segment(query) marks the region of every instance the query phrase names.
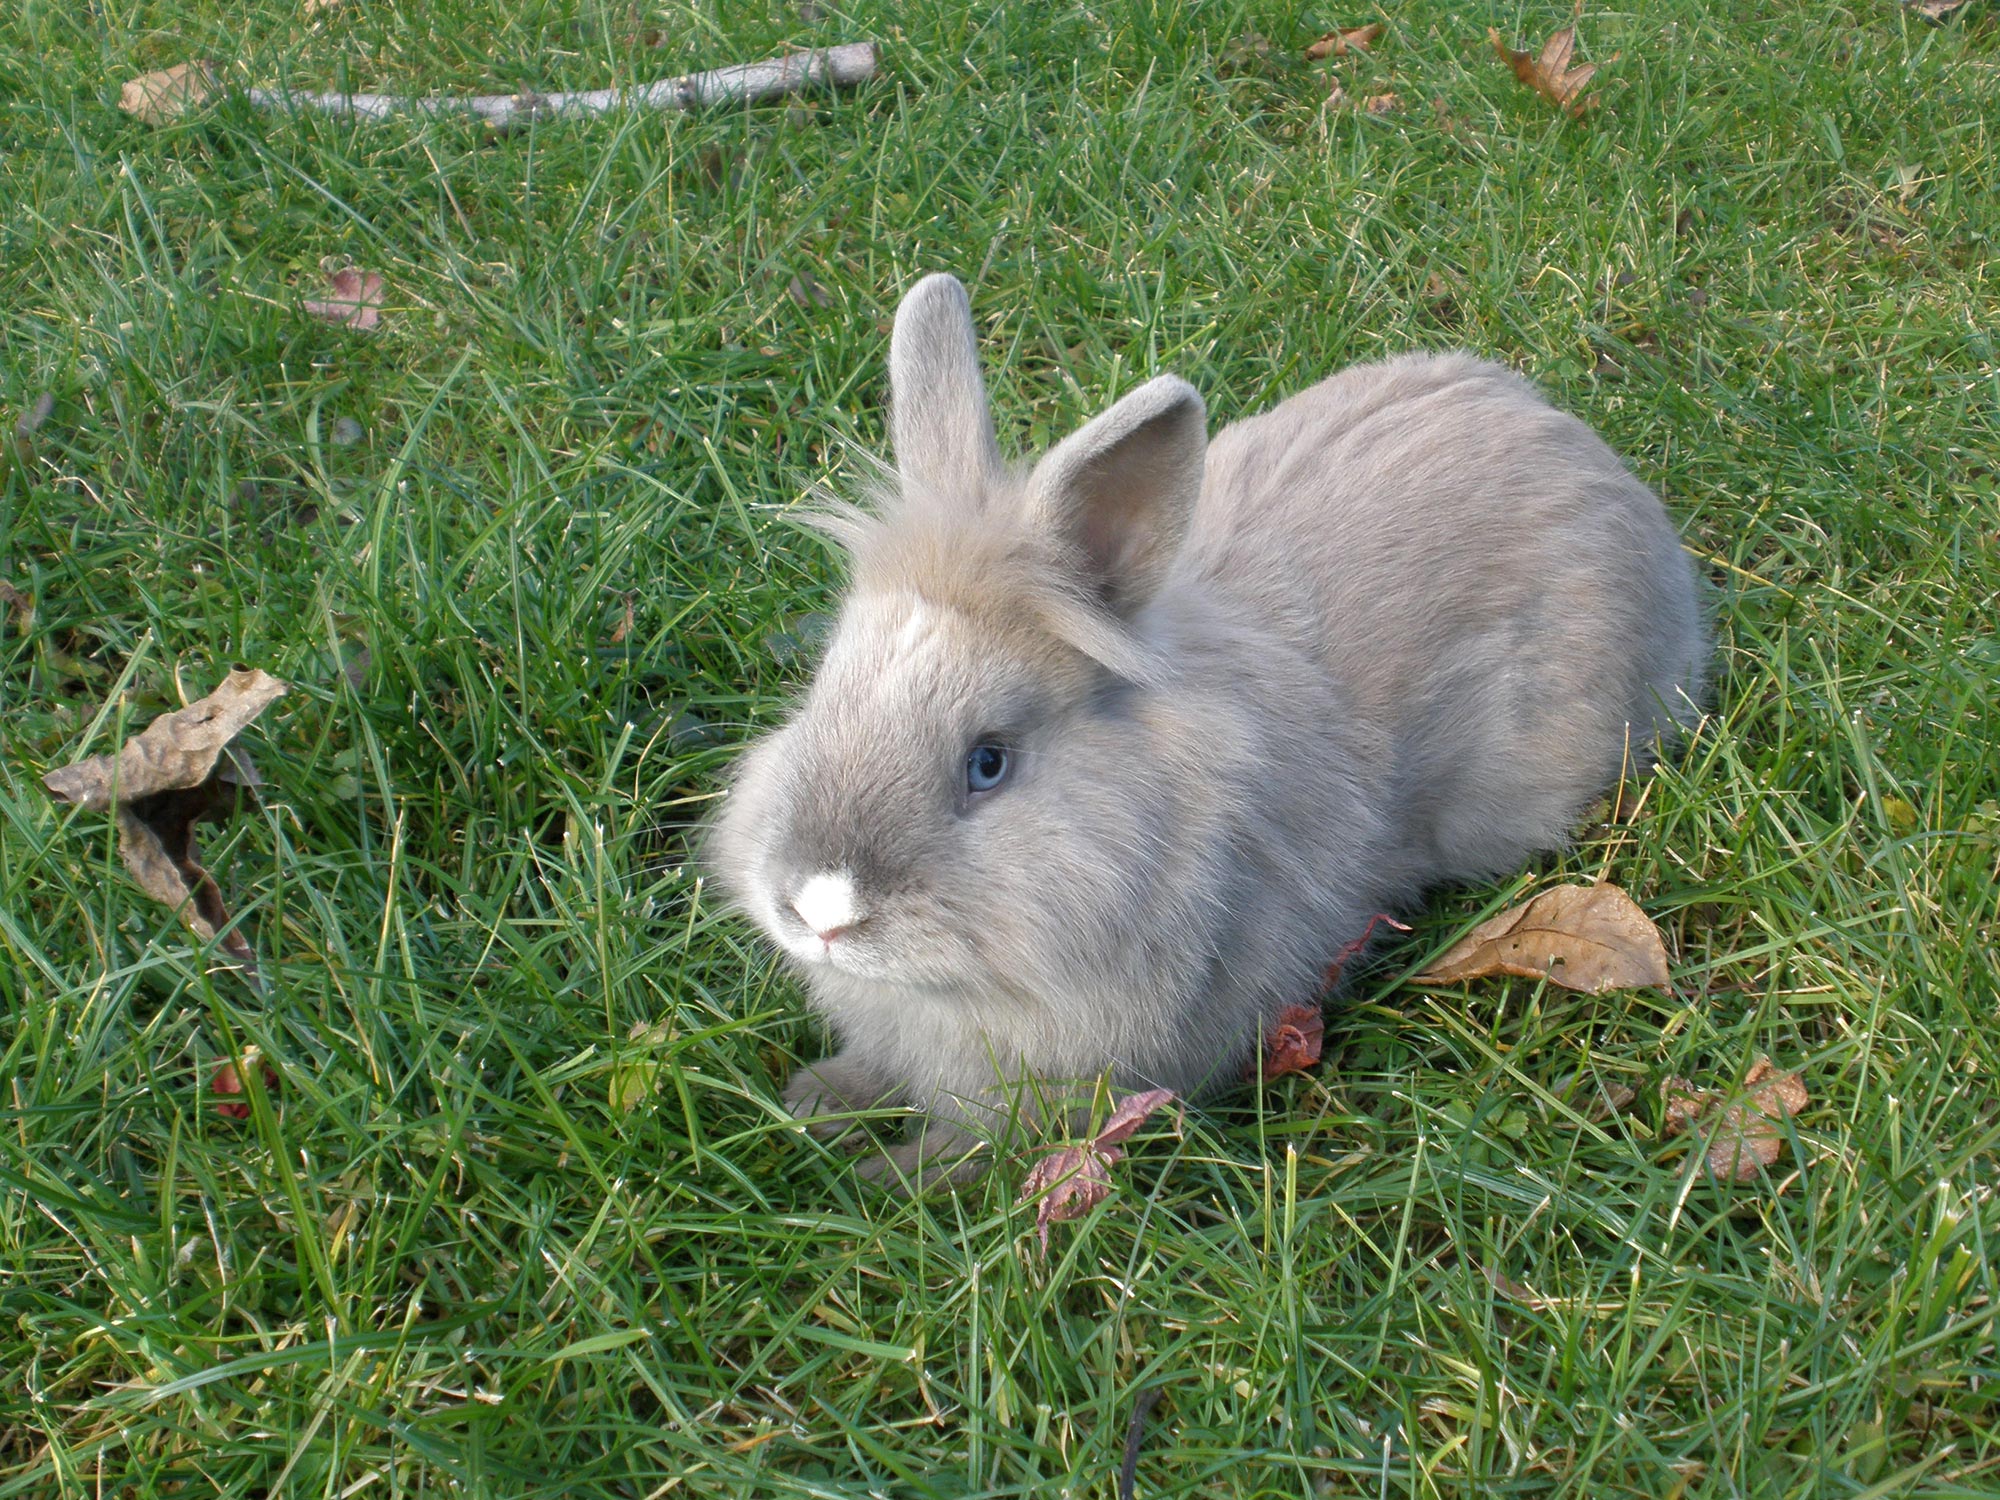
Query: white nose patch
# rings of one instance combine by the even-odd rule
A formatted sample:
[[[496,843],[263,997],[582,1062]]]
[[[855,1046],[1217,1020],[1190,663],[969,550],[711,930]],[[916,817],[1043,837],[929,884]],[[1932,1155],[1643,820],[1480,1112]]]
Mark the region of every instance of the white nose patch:
[[[793,909],[804,923],[816,933],[827,933],[853,925],[865,915],[851,872],[843,870],[815,874],[806,881],[792,902]]]

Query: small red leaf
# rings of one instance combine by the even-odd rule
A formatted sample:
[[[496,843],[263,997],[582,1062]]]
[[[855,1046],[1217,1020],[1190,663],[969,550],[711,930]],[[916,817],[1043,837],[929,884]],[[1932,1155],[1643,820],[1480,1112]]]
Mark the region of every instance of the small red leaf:
[[[330,323],[348,326],[363,332],[372,331],[381,321],[380,307],[383,299],[384,279],[380,274],[347,267],[329,275],[328,286],[333,295],[325,299],[308,299],[300,304],[307,314]]]
[[[1115,1107],[1094,1140],[1096,1147],[1102,1151],[1129,1138],[1146,1118],[1176,1097],[1170,1089],[1154,1089],[1129,1096]]]
[[[1024,1178],[1018,1202],[1025,1203],[1038,1197],[1036,1224],[1043,1254],[1047,1254],[1050,1223],[1077,1219],[1110,1194],[1109,1167],[1123,1156],[1122,1144],[1146,1118],[1177,1097],[1171,1089],[1154,1089],[1135,1094],[1118,1103],[1096,1136],[1080,1144],[1051,1150],[1031,1166]]]
[[[217,1114],[234,1119],[248,1119],[252,1112],[250,1101],[241,1097],[245,1091],[245,1084],[236,1062],[224,1062],[210,1079],[210,1091],[217,1096],[230,1096],[215,1105]],[[267,1063],[262,1065],[262,1081],[267,1094],[275,1092],[279,1085],[279,1077],[274,1069]],[[258,1061],[254,1050],[243,1059],[246,1063]]]
[[[1347,963],[1356,957],[1365,949],[1377,925],[1384,925],[1397,932],[1409,934],[1412,928],[1383,913],[1377,913],[1370,918],[1360,934],[1341,948],[1327,965],[1322,976],[1322,991],[1330,991],[1336,986]]]
[[[1323,1043],[1324,1017],[1318,1005],[1293,1005],[1282,1012],[1265,1039],[1262,1076],[1269,1079],[1289,1073],[1307,1071],[1319,1062]]]

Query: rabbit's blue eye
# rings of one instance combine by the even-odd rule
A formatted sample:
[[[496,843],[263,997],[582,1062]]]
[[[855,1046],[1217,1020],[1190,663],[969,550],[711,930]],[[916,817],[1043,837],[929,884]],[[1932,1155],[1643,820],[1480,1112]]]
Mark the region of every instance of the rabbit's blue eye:
[[[968,791],[975,794],[990,791],[1005,778],[1010,768],[1010,753],[1004,746],[990,742],[976,745],[968,754],[966,762],[966,782]]]

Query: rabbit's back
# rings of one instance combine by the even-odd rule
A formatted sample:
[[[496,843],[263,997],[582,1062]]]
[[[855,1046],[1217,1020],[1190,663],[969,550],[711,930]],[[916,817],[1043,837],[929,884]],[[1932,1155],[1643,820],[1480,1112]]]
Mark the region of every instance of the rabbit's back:
[[[1707,651],[1691,564],[1661,503],[1582,422],[1550,406],[1526,380],[1471,355],[1410,355],[1346,371],[1218,434],[1209,448],[1202,496],[1176,570],[1187,586],[1223,593],[1276,632],[1319,655],[1359,716],[1380,728],[1393,769],[1393,815],[1403,832],[1401,859],[1420,883],[1499,874],[1534,851],[1559,845],[1587,802],[1695,710]]]

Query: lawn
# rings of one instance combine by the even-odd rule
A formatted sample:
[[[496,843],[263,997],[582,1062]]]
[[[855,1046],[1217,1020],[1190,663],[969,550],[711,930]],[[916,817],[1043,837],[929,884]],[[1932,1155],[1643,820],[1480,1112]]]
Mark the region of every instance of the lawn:
[[[2000,721],[2000,12],[1980,0],[1935,26],[1887,1],[1814,7],[1675,0],[1581,17],[1596,107],[1574,120],[1520,86],[1485,35],[1536,45],[1566,9],[1119,0],[1083,5],[420,0],[18,0],[0,20],[0,1347],[0,1496],[1093,1496],[1218,1496],[1967,1496],[2000,1493],[2000,977]],[[1598,427],[1665,496],[1711,583],[1719,656],[1713,714],[1681,754],[1520,880],[1438,894],[1411,936],[1380,947],[1329,1017],[1322,1064],[1141,1130],[1107,1201],[1039,1247],[1015,1158],[960,1195],[900,1202],[789,1125],[773,1101],[790,1063],[822,1044],[791,979],[704,891],[689,845],[734,745],[776,718],[808,672],[839,564],[792,516],[813,487],[851,485],[884,441],[886,322],[904,285],[941,268],[971,283],[1007,448],[1034,451],[1151,373],[1186,375],[1222,421],[1388,350],[1463,345],[1514,364]],[[109,819],[56,806],[40,778],[210,689],[236,661],[293,684],[248,735],[265,794],[205,844],[266,976],[261,998],[122,874]],[[691,116],[355,124],[220,104],[154,128],[115,109],[125,78],[200,55],[257,84],[476,92],[606,86],[858,38],[882,43],[882,78],[854,92]],[[1666,933],[1674,988],[1585,996],[1523,978],[1427,987],[1411,977],[1460,932],[1537,884],[1602,875],[1629,889]],[[1766,1055],[1809,1092],[1768,1174],[1723,1186],[1663,1117],[1667,1079],[1729,1091]],[[303,309],[343,263],[384,277],[379,327],[332,327]],[[209,1081],[252,1045],[277,1081],[225,1112]],[[1322,30],[1385,21],[1366,55],[1302,62]],[[1392,112],[1322,109],[1331,78]]]

